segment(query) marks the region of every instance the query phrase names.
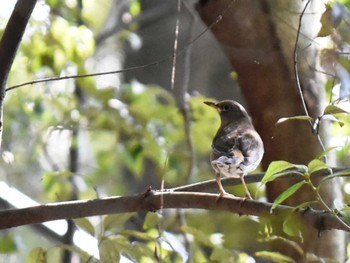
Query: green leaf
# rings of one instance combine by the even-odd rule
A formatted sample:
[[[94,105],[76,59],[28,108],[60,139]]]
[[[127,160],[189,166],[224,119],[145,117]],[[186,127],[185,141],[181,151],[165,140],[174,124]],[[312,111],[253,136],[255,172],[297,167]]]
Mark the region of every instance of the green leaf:
[[[101,262],[119,262],[120,260],[120,252],[115,245],[113,240],[109,238],[103,238],[100,243],[99,246],[99,250]]]
[[[308,165],[308,170],[309,174],[311,174],[318,171],[323,170],[330,170],[330,167],[327,165],[322,161],[318,159],[315,159],[311,161]]]
[[[153,260],[149,262],[154,262],[154,259],[153,255],[154,251],[150,246],[149,248],[149,244],[143,242],[139,242],[135,241],[131,243],[128,239],[123,236],[118,236],[110,239],[112,241],[116,251],[117,250],[121,253],[126,254],[134,260],[133,262],[140,262],[139,258],[144,257],[148,257],[152,259],[153,259]],[[115,262],[117,261],[113,261],[111,262]]]
[[[154,238],[154,233],[152,233],[152,231],[145,232],[141,232],[136,230],[124,230],[120,233],[124,236],[127,237],[132,237],[131,239],[141,240],[150,241],[154,241],[155,237]]]
[[[272,206],[271,210],[273,210],[275,208],[284,201],[291,196],[306,183],[304,180],[293,185],[286,190],[277,197]]]
[[[274,180],[278,177],[280,172],[290,169],[295,168],[295,165],[286,161],[273,161],[275,162],[271,162],[263,178],[262,179],[261,184],[266,184],[266,183]]]
[[[11,234],[7,234],[5,235],[0,237],[0,253],[9,253],[14,252],[17,250],[17,246],[15,242],[14,236]]]
[[[37,247],[37,248],[32,249],[28,255],[27,255],[26,259],[26,263],[46,263],[47,261],[45,257],[45,252],[41,247]]]
[[[139,1],[133,1],[130,6],[130,7],[129,11],[131,15],[135,17],[136,16],[140,14],[141,10],[141,5]]]
[[[343,127],[344,126],[344,122],[341,121],[333,115],[323,115],[322,118],[322,120],[327,120],[338,123],[340,127]]]
[[[318,187],[320,187],[321,184],[327,181],[337,177],[349,177],[350,175],[350,169],[346,169],[338,172],[336,172],[324,178],[320,183]]]
[[[316,159],[320,159],[327,155],[329,152],[333,150],[338,148],[342,148],[344,146],[332,146],[334,147],[330,147],[326,149],[321,153],[317,156],[316,155]]]
[[[301,115],[301,116],[285,117],[279,119],[276,123],[276,125],[280,124],[289,120],[297,120],[312,121],[313,119],[313,118],[309,116]]]
[[[303,240],[301,228],[302,226],[300,220],[300,219],[297,213],[291,212],[286,218],[283,223],[283,231],[290,236],[299,238],[302,244]]]
[[[95,263],[99,262],[101,262],[97,260],[97,259],[87,252],[81,249],[76,246],[72,245],[60,245],[59,248],[62,249],[67,250],[76,254],[80,256],[80,260],[83,262]],[[50,251],[52,250],[51,248]]]
[[[73,219],[74,223],[81,228],[87,232],[91,235],[93,236],[95,235],[95,231],[94,227],[90,221],[86,218],[80,218],[76,219]]]
[[[114,214],[105,216],[103,222],[103,227],[104,231],[112,231],[117,232],[123,230],[124,228],[125,223],[130,220],[130,218],[134,216],[136,214],[134,213],[127,213],[123,214]]]
[[[333,31],[332,31],[334,28],[332,21],[332,8],[328,5],[326,6],[326,10],[322,15],[320,21],[322,26],[321,26],[320,30],[317,35],[317,37],[325,37],[330,35]]]
[[[213,245],[211,241],[210,242],[210,237],[203,232],[193,227],[187,226],[182,226],[181,228],[183,232],[189,234],[193,235],[194,239],[199,243],[205,246],[209,247],[213,247]]]
[[[228,249],[220,247],[214,247],[214,249],[210,257],[211,262],[240,262],[236,259],[238,258],[237,252],[231,249]]]
[[[344,207],[339,211],[343,218],[348,222],[350,222],[350,207],[346,206]]]
[[[260,251],[255,253],[255,256],[266,259],[273,262],[280,263],[295,263],[295,261],[291,258],[282,254],[277,252],[265,251]]]
[[[161,220],[162,215],[158,213],[149,213],[151,212],[147,213],[146,217],[144,221],[143,228],[146,230],[152,228],[156,228],[158,226],[159,222],[160,218]]]
[[[327,115],[327,114],[331,115],[345,113],[349,113],[349,112],[341,108],[331,104],[329,105],[325,108],[325,109],[323,113],[323,115]]]

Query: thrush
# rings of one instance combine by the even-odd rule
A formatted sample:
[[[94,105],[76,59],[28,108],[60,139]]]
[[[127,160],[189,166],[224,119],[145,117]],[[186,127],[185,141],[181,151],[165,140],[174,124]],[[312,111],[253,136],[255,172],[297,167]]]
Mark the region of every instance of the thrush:
[[[254,128],[250,117],[242,105],[232,100],[224,100],[216,103],[207,101],[203,103],[214,108],[218,111],[221,119],[221,124],[212,142],[211,164],[216,174],[216,181],[218,185],[221,197],[227,194],[222,185],[221,180],[221,175],[228,177],[235,177],[240,179],[244,187],[247,198],[252,199],[244,179],[244,176],[251,171],[255,170],[261,161],[264,153],[264,146],[261,138]]]

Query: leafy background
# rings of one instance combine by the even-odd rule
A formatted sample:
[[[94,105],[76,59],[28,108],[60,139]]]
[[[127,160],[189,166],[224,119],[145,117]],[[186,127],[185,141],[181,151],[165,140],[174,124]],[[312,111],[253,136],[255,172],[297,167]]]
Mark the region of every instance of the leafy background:
[[[216,113],[202,103],[207,98],[197,92],[189,93],[186,99],[191,111],[191,134],[186,134],[186,122],[171,92],[155,84],[143,84],[133,79],[125,81],[122,75],[110,75],[101,77],[63,80],[26,86],[9,91],[6,97],[0,179],[41,203],[139,193],[145,191],[149,185],[158,190],[163,179],[166,188],[214,178],[208,159],[211,141],[219,124]],[[298,243],[303,238],[294,232],[297,223],[290,229],[288,238],[275,235],[273,222],[252,216],[246,217],[224,213],[205,211],[168,210],[161,213],[113,215],[75,220],[75,224],[89,233],[98,240],[100,262],[134,261],[141,262],[182,262],[188,259],[190,250],[192,262],[203,262],[209,259],[213,262],[247,262],[253,256],[281,262],[289,262],[289,258],[284,255],[267,251],[270,243],[278,241],[304,254]],[[79,2],[70,0],[62,1],[48,0],[39,2],[14,63],[8,84],[10,86],[35,79],[76,74],[83,74],[123,68],[123,60],[128,48],[137,44],[137,34],[142,30],[137,23],[123,24],[109,43],[100,40],[110,16],[112,1],[83,1],[83,8],[79,8]],[[65,251],[71,251],[84,262],[93,262],[98,260],[80,248],[79,243],[70,246],[66,246],[27,226],[0,232],[0,247],[1,257],[4,262],[60,262]],[[336,36],[344,46],[348,43],[348,2],[344,0],[342,5],[327,9],[323,16],[320,37],[328,36],[335,43]],[[349,96],[349,65],[347,57],[338,54],[339,46],[335,45],[324,49],[321,58],[325,69],[338,64],[346,70],[330,78],[327,85],[329,100],[333,102],[335,95],[334,83],[342,84],[339,89],[343,99]],[[325,114],[337,121],[333,124],[334,145],[344,145],[344,139],[349,133],[350,120],[346,110],[337,109]],[[142,10],[139,1],[125,1],[121,8],[121,20],[136,19]],[[340,165],[347,166],[350,149],[346,140],[346,145],[335,149]],[[1,28],[5,27],[10,12],[1,14]],[[263,196],[264,187],[252,186],[252,192],[258,191],[257,197]],[[244,192],[239,187],[232,187],[232,191],[239,195]],[[331,13],[332,8],[339,8],[340,14],[336,16]],[[193,142],[193,154],[188,143],[188,135]],[[290,169],[290,164],[285,164],[280,170]],[[149,68],[153,73],[157,75],[157,69]],[[348,182],[344,181],[344,189],[348,189]]]

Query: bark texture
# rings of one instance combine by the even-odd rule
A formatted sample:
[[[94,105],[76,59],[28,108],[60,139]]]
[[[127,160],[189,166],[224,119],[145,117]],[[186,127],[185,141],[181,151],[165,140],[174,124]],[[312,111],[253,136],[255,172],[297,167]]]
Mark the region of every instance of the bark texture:
[[[282,117],[305,115],[298,91],[294,74],[294,49],[300,15],[306,1],[283,0],[285,1],[245,0],[229,1],[223,0],[199,1],[197,8],[200,16],[207,25],[211,25],[218,17],[222,16],[220,22],[213,27],[212,31],[225,52],[237,74],[246,103],[255,125],[265,144],[265,154],[263,162],[263,169],[267,168],[271,161],[280,160],[306,164],[321,152],[321,148],[309,124],[304,121],[292,121],[276,126],[277,120]],[[324,88],[322,84],[322,80],[312,69],[317,63],[317,50],[313,39],[318,29],[317,26],[322,10],[316,10],[318,2],[312,0],[303,18],[304,24],[302,28],[298,45],[299,49],[299,60],[298,64],[301,84],[309,112],[312,117],[318,116],[324,100]],[[302,245],[307,252],[311,252],[323,257],[328,257],[342,259],[345,255],[343,235],[335,232],[329,232],[319,238],[317,231],[306,229],[304,233],[305,240]],[[267,186],[267,198],[271,201],[294,182],[285,180],[272,183]],[[307,189],[302,189],[294,197],[287,200],[286,204],[295,205],[310,200],[314,200],[315,196]],[[329,203],[340,195],[329,185],[324,189],[324,193]],[[298,256],[291,254],[300,263]],[[286,255],[289,251],[283,251]]]

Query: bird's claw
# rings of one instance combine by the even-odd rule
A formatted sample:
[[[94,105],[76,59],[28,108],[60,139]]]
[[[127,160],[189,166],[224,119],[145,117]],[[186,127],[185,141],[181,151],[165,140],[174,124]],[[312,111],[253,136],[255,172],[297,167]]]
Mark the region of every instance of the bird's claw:
[[[223,198],[233,198],[237,199],[238,197],[232,194],[226,192],[226,191],[224,192],[220,192],[216,200],[216,202],[218,202]]]
[[[253,199],[250,194],[247,193],[245,196],[245,199],[252,200],[253,200]]]

